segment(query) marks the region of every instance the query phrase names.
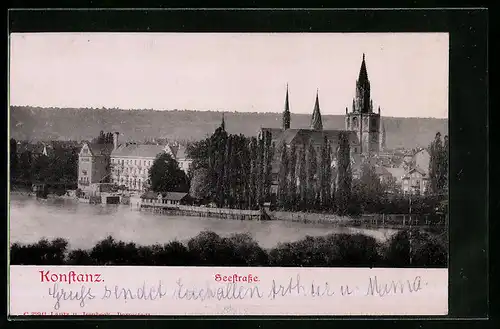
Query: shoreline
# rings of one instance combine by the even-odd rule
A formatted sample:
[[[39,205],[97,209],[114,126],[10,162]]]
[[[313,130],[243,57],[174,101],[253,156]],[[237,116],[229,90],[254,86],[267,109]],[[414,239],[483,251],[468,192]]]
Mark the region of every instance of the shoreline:
[[[130,204],[130,211],[151,212],[159,215],[172,216],[183,216],[197,218],[201,219],[206,218],[212,218],[221,220],[240,221],[249,221],[268,222],[279,221],[291,223],[316,224],[327,225],[334,227],[340,227],[359,229],[375,230],[380,229],[388,229],[399,230],[407,228],[418,227],[429,230],[436,230],[445,229],[444,221],[435,221],[431,215],[417,214],[363,214],[358,217],[341,216],[336,214],[324,213],[302,212],[271,211],[265,210],[270,219],[264,220],[255,218],[260,211],[245,210],[226,208],[210,208],[195,206],[181,206],[183,205],[170,206],[159,204],[142,203],[138,209]],[[76,197],[71,197],[64,195],[60,196],[53,194],[49,194],[45,200],[70,200],[76,202],[90,204]],[[37,199],[34,192],[22,191],[12,191],[11,189],[10,194],[15,195],[24,196]]]

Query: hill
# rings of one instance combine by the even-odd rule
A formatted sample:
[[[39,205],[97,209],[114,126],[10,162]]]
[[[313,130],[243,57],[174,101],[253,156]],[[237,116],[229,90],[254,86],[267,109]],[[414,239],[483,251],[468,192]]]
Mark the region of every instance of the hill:
[[[121,133],[122,140],[130,140],[141,141],[154,138],[165,138],[171,140],[197,140],[202,139],[211,134],[221,122],[222,112],[208,111],[175,110],[171,111],[70,108],[48,108],[17,106],[11,106],[10,111],[10,127],[11,137],[20,140],[88,140],[98,135],[100,131],[117,131]],[[405,118],[383,117],[383,121],[386,131],[386,143],[388,148],[427,146],[438,131],[444,135],[448,133],[448,120],[432,118]],[[225,112],[226,129],[230,133],[239,133],[249,136],[255,136],[260,127],[281,127],[281,113],[255,113]],[[344,129],[344,115],[323,115],[323,125],[325,129]],[[292,114],[291,121],[291,127],[307,127],[310,122],[310,114]]]

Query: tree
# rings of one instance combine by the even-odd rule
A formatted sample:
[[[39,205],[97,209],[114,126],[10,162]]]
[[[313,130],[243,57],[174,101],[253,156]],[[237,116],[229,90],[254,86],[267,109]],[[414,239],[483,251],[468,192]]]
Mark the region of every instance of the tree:
[[[297,185],[297,178],[296,174],[297,166],[297,155],[296,144],[292,143],[290,152],[289,163],[289,182],[288,186],[289,190],[288,193],[288,197],[289,203],[292,209],[294,210],[296,206],[296,201],[297,197],[296,193]]]
[[[321,161],[319,175],[320,182],[319,186],[320,190],[320,194],[321,208],[324,210],[330,208],[331,196],[331,156],[330,154],[331,150],[330,143],[325,135],[321,151]]]
[[[283,144],[281,148],[280,167],[278,181],[278,204],[281,209],[287,209],[288,191],[288,171],[289,163],[286,144]]]
[[[31,182],[33,177],[32,169],[33,163],[33,158],[32,154],[28,149],[20,154],[19,161],[19,173],[18,177],[24,181],[27,182]]]
[[[339,134],[339,145],[337,153],[338,170],[337,183],[337,190],[336,197],[337,209],[339,214],[343,215],[347,213],[350,200],[351,196],[352,174],[351,170],[350,151],[350,147],[348,137],[344,131]]]
[[[383,191],[382,186],[378,177],[376,174],[375,167],[371,163],[367,162],[362,165],[361,172],[361,176],[359,180],[356,185],[355,193],[356,197],[356,202],[361,205],[361,209],[370,212],[378,212],[380,209],[377,208],[379,204],[380,200],[383,195]]]
[[[50,169],[49,167],[50,163],[50,158],[44,155],[40,155],[40,156],[35,157],[33,163],[32,161],[32,166],[31,170],[33,174],[32,178],[37,182],[43,183],[49,181],[50,177]]]
[[[264,198],[264,202],[270,201],[270,190],[272,182],[273,177],[272,168],[272,163],[274,156],[275,144],[271,138],[271,133],[266,131],[265,136],[265,151],[264,174],[264,192],[263,190]]]
[[[16,179],[17,177],[18,160],[17,155],[17,141],[11,137],[10,142],[10,150],[9,148],[10,154],[10,179]]]
[[[204,168],[199,168],[193,172],[193,176],[191,180],[190,189],[190,195],[194,198],[200,200],[207,200],[210,196],[210,183],[208,173],[208,169]]]
[[[444,140],[444,149],[443,162],[444,182],[444,191],[447,195],[448,191],[449,171],[449,139],[447,135],[445,135]]]
[[[332,176],[332,160],[331,155],[332,149],[330,143],[328,143],[326,159],[326,163],[325,182],[325,196],[326,200],[324,205],[326,209],[331,209],[332,205],[333,198],[332,195],[332,191],[334,191],[334,187],[332,188],[333,177]]]
[[[257,192],[256,197],[259,208],[263,204],[264,200],[264,185],[265,177],[264,173],[265,173],[264,169],[265,165],[265,151],[264,138],[259,138],[258,142],[258,146],[257,169],[258,170],[256,188],[257,186]]]
[[[151,189],[155,192],[165,192],[169,191],[176,192],[188,192],[187,179],[185,173],[180,169],[176,160],[172,158],[170,154],[166,153],[162,153],[156,157],[149,171],[149,178],[151,182]]]
[[[317,190],[318,192],[317,185],[317,166],[318,168],[317,159],[317,155],[313,145],[309,144],[307,155],[307,186],[306,190],[307,196],[307,203],[311,206],[316,206],[317,200]]]
[[[299,163],[299,186],[300,194],[299,192],[300,204],[300,208],[303,209],[307,203],[307,180],[306,157],[306,146],[307,145],[303,144],[300,150]]]
[[[429,148],[430,152],[429,173],[429,190],[432,194],[439,195],[443,194],[446,183],[447,185],[448,167],[447,151],[443,145],[440,132],[436,133],[434,141],[431,144]]]
[[[250,175],[248,185],[249,183],[248,204],[250,209],[254,209],[258,206],[257,203],[257,183],[259,170],[258,167],[258,143],[257,138],[253,137],[250,142]]]

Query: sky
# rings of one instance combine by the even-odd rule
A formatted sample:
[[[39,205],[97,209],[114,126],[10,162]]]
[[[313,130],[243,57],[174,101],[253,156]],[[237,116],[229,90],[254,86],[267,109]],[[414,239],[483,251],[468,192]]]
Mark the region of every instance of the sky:
[[[12,33],[10,37],[10,104],[22,106],[61,107],[78,107],[171,110],[175,109],[250,112],[282,112],[288,83],[291,113],[312,113],[316,94],[318,91],[322,115],[345,114],[345,107],[351,107],[363,54],[365,54],[374,108],[381,107],[382,116],[448,118],[448,89],[449,37],[447,33],[267,33],[217,33]]]

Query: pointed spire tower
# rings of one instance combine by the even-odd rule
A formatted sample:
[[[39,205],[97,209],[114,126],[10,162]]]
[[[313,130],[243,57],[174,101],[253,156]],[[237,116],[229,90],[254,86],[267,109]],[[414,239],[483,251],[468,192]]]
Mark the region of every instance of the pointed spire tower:
[[[322,120],[320,111],[319,100],[318,91],[317,89],[316,99],[311,121],[311,126],[309,127],[313,130],[323,130]]]
[[[372,106],[370,92],[370,84],[367,71],[365,59],[365,55],[363,52],[363,56],[360,70],[358,79],[356,82],[356,88],[355,107],[354,111],[364,113],[372,113]]]
[[[285,106],[283,114],[282,129],[285,130],[290,129],[291,116],[289,106],[289,98],[288,85],[287,83],[286,91]]]

